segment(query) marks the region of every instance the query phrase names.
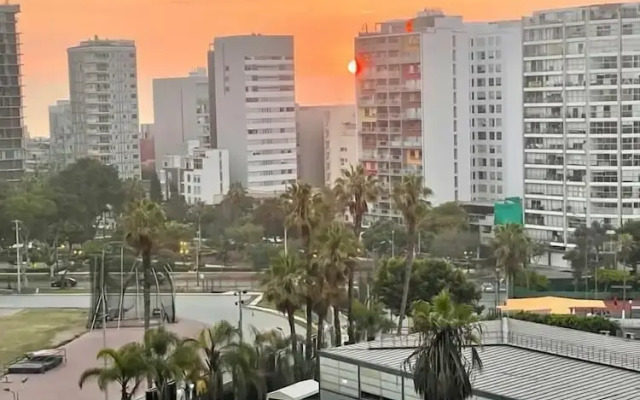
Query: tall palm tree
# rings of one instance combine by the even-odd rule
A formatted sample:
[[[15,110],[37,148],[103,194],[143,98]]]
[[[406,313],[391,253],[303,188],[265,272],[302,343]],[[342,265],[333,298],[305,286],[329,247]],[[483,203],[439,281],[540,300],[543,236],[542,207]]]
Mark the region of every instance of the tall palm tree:
[[[117,383],[120,387],[120,400],[131,400],[142,382],[147,369],[144,359],[144,351],[142,346],[138,343],[129,343],[117,349],[107,348],[101,349],[97,355],[97,359],[107,361],[107,366],[103,367],[90,368],[81,373],[78,384],[81,389],[87,381],[91,379],[96,379],[99,387],[103,391],[107,390],[108,385],[112,383]]]
[[[200,332],[198,337],[194,342],[204,355],[203,364],[200,378],[195,382],[197,386],[201,387],[205,390],[207,400],[219,400],[223,398],[223,377],[225,370],[225,354],[231,350],[239,337],[239,333],[238,329],[227,321],[221,321],[209,328],[205,329]]]
[[[259,369],[263,376],[268,391],[276,390],[289,385],[294,382],[294,378],[298,380],[303,378],[296,378],[296,373],[295,369],[290,360],[296,358],[291,349],[290,344],[291,338],[287,338],[281,331],[275,329],[261,333],[254,328],[254,348],[258,356],[259,364]]]
[[[193,346],[191,341],[182,339],[162,326],[148,331],[144,334],[144,360],[147,366],[148,371],[162,399],[160,400],[166,400],[169,398],[166,392],[167,384],[173,381],[177,382],[183,380],[186,372],[192,370],[194,366],[199,364],[199,358],[196,350],[196,346]]]
[[[285,254],[283,251],[277,258],[272,261],[269,268],[265,273],[263,277],[264,291],[264,296],[266,300],[274,304],[277,310],[285,314],[287,318],[290,331],[292,352],[297,352],[298,348],[295,319],[295,312],[301,308],[302,294],[300,287],[303,278],[300,259],[294,254]]]
[[[260,367],[260,360],[254,347],[245,341],[231,344],[229,351],[225,353],[224,358],[227,368],[230,373],[232,378],[233,396],[234,400],[246,400],[250,398],[254,398],[259,399],[264,397],[266,393],[266,385],[264,377]]]
[[[334,342],[336,346],[340,346],[342,342],[342,338],[340,318],[340,309],[344,302],[344,283],[357,253],[358,245],[356,237],[352,231],[347,229],[343,222],[334,221],[324,229],[319,238],[318,260],[321,266],[321,272],[319,278],[323,278],[325,282],[325,286],[324,295],[327,299],[326,304],[333,308],[333,314]]]
[[[619,261],[624,265],[625,269],[627,268],[628,261],[631,255],[637,249],[637,244],[634,240],[633,236],[628,233],[619,233],[617,240],[617,248],[616,250]],[[615,267],[618,268],[617,264]]]
[[[402,177],[401,183],[394,188],[392,196],[395,206],[402,215],[408,236],[405,273],[401,306],[397,331],[397,335],[400,335],[402,331],[402,324],[407,310],[407,306],[411,273],[415,256],[417,237],[417,227],[425,216],[430,207],[430,203],[426,199],[433,194],[430,188],[424,186],[424,181],[421,176],[410,174]]]
[[[321,197],[318,193],[314,193],[313,187],[306,183],[292,183],[282,197],[283,205],[285,209],[287,226],[297,228],[302,242],[302,247],[305,254],[304,266],[306,274],[305,279],[305,288],[310,289],[313,284],[312,267],[312,261],[313,257],[311,243],[313,231],[319,225],[318,210],[321,201]],[[305,355],[307,359],[311,359],[312,355],[312,341],[313,315],[314,299],[308,289],[305,296],[306,328],[306,338]]]
[[[528,261],[530,253],[531,242],[522,225],[516,224],[507,224],[496,227],[495,231],[495,235],[492,241],[493,254],[496,260],[496,265],[503,273],[506,279],[506,298],[509,298],[510,283],[518,272],[521,270]]]
[[[414,322],[414,329],[420,334],[422,343],[405,361],[404,366],[413,373],[414,386],[417,393],[426,400],[462,400],[470,398],[473,394],[470,377],[473,371],[482,369],[482,362],[475,346],[480,344],[481,328],[471,306],[454,303],[446,290],[434,297],[431,303],[420,301],[414,303],[412,315]],[[463,355],[464,349],[470,347],[470,357]]]
[[[165,216],[163,210],[158,204],[146,199],[141,199],[128,204],[124,218],[124,227],[127,242],[137,251],[138,255],[142,257],[143,277],[144,328],[146,333],[150,329],[151,308],[150,300],[151,282],[151,254],[154,247],[154,242],[163,230],[165,226]]]
[[[362,228],[363,217],[369,211],[369,204],[377,200],[379,192],[379,186],[375,176],[366,174],[364,167],[361,163],[356,166],[351,165],[350,168],[342,171],[342,176],[336,180],[334,189],[339,202],[346,206],[353,220],[355,238],[359,241]],[[348,282],[347,293],[348,301],[347,306],[348,328],[349,343],[355,343],[356,336],[355,336],[353,311],[355,270],[356,264],[352,264],[348,270]]]

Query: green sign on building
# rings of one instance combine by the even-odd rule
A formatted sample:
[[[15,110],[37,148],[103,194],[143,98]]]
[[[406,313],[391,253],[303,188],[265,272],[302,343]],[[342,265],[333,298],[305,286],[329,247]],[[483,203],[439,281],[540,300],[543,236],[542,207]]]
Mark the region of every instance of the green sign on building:
[[[509,224],[523,224],[523,212],[522,199],[518,197],[510,197],[512,198],[507,198],[503,201],[494,204],[494,226]]]

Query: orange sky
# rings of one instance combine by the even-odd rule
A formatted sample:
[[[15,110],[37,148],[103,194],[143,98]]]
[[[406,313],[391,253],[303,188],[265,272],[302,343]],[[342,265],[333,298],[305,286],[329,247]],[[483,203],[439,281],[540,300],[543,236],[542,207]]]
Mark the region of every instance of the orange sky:
[[[515,19],[534,10],[594,3],[583,0],[358,0],[61,0],[10,0],[22,6],[18,28],[22,33],[22,44],[26,125],[33,136],[48,136],[48,105],[68,96],[68,77],[66,49],[96,34],[102,37],[136,40],[138,51],[141,122],[151,122],[153,118],[151,91],[151,80],[155,77],[182,76],[195,67],[206,65],[206,51],[214,36],[256,32],[267,34],[291,34],[295,35],[297,101],[302,104],[353,102],[353,81],[345,67],[352,56],[353,38],[364,25],[385,19],[411,16],[424,7],[439,8],[449,14],[463,15],[467,20]]]

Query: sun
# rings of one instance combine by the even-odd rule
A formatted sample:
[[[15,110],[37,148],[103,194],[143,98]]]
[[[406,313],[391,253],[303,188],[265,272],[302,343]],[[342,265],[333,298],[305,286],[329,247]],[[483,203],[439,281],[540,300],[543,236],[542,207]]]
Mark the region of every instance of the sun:
[[[356,74],[358,67],[356,60],[351,60],[348,64],[348,71],[352,74]]]

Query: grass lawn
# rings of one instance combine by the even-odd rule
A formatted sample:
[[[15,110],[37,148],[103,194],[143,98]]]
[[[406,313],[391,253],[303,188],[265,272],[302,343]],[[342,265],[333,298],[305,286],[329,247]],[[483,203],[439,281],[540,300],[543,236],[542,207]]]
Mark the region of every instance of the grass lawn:
[[[87,322],[87,312],[79,309],[31,309],[0,317],[0,367],[27,352],[49,348],[55,345],[54,341],[65,340],[59,337],[66,332],[72,334],[82,332]]]

